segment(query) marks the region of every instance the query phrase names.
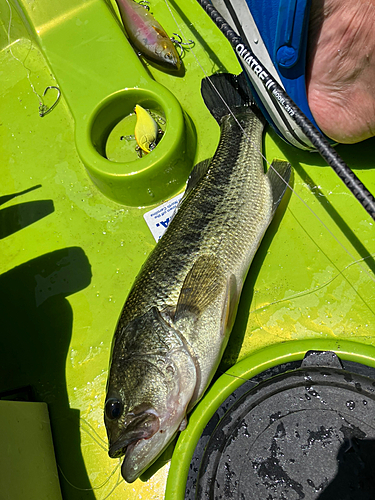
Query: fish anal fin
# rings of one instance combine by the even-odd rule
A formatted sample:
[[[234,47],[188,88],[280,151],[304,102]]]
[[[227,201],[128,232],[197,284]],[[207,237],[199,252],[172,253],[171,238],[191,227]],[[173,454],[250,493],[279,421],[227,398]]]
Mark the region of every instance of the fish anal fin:
[[[186,276],[180,294],[177,304],[175,315],[175,320],[177,320],[187,313],[192,313],[197,315],[214,301],[225,285],[223,271],[218,258],[214,255],[201,255],[195,262],[191,269]]]
[[[270,182],[272,190],[273,202],[273,206],[272,213],[275,212],[285,192],[290,179],[291,171],[291,167],[290,163],[284,160],[273,160],[271,166],[268,170],[266,174]]]

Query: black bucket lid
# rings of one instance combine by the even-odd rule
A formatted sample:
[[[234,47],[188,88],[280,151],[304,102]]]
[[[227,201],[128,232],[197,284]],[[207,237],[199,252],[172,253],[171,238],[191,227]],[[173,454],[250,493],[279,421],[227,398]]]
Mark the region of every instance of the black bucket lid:
[[[302,361],[286,363],[265,371],[242,385],[220,406],[207,425],[196,447],[191,464],[185,494],[186,499],[306,500],[315,499],[324,500],[375,499],[375,369],[350,361],[340,360],[334,352],[309,351]]]

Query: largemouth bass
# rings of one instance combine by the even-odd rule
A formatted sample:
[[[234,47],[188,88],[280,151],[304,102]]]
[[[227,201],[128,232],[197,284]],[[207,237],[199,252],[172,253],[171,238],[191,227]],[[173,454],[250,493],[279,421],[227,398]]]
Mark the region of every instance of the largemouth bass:
[[[264,121],[253,103],[243,76],[222,74],[213,76],[211,80],[234,112],[234,119],[206,78],[202,83],[202,94],[207,105],[221,127],[220,141],[214,157],[196,166],[191,174],[184,197],[166,232],[150,255],[136,279],[123,308],[115,333],[105,407],[105,421],[109,442],[109,456],[115,458],[125,455],[121,474],[127,482],[132,482],[159,456],[179,430],[183,430],[187,422],[187,414],[200,399],[214,375],[226,346],[235,317],[242,287],[253,257],[284,193],[290,176],[290,165],[286,162],[273,162],[279,176],[272,168],[265,174],[260,153]]]
[[[173,43],[161,25],[148,11],[143,5],[139,4],[133,0],[116,0],[126,33],[128,34],[130,40],[137,50],[138,50],[148,59],[167,69],[177,71],[180,67],[180,59],[175,48]]]

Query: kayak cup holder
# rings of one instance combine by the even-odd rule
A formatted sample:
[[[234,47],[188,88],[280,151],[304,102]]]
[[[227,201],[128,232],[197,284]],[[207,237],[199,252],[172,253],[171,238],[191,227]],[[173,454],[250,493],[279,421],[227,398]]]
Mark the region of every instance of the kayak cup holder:
[[[77,150],[92,181],[105,196],[118,203],[130,206],[142,206],[153,205],[169,198],[183,187],[192,167],[196,148],[196,138],[189,120],[184,114],[177,100],[169,91],[154,81],[151,89],[131,88],[118,91],[108,96],[100,102],[91,115],[81,126],[77,126],[76,133]],[[137,104],[147,110],[155,120],[160,130],[155,148],[149,154],[137,151],[134,130],[137,119],[134,110]]]

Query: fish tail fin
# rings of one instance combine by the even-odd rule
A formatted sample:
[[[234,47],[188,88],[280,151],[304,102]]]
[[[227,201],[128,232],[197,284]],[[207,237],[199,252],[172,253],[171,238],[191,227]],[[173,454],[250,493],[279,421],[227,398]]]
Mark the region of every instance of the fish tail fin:
[[[251,106],[256,106],[251,90],[247,82],[246,76],[243,71],[240,75],[236,75],[228,73],[215,74],[209,77],[204,78],[201,83],[201,93],[204,101],[208,109],[219,124],[224,116],[234,113],[238,110]]]
[[[285,192],[290,179],[291,171],[291,166],[289,162],[282,160],[273,160],[271,166],[267,172],[267,176],[271,184],[272,189],[273,203],[273,213],[275,212]]]

